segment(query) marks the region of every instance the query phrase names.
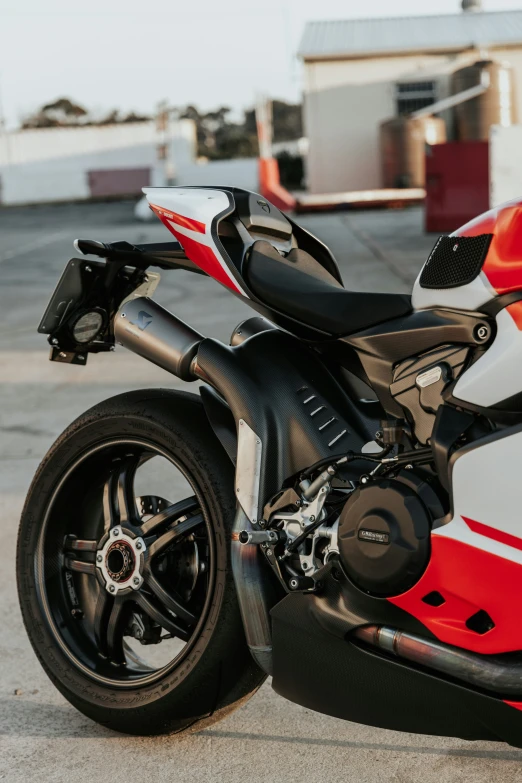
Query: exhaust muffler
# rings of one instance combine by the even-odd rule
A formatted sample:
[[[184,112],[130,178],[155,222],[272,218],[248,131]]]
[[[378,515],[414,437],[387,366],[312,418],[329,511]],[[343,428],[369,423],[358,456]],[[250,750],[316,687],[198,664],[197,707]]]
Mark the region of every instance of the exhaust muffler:
[[[183,380],[192,381],[198,378],[206,380],[205,375],[197,365],[197,352],[204,337],[167,310],[148,298],[140,297],[123,304],[114,319],[114,334],[116,341],[136,354],[159,366]],[[268,611],[275,601],[269,598],[270,584],[260,562],[260,554],[257,546],[246,546],[239,541],[239,533],[249,529],[250,522],[239,505],[232,540],[232,567],[248,646],[254,659],[265,672],[270,674],[272,670],[272,654],[270,621]]]
[[[194,381],[196,376],[191,366],[204,336],[167,310],[152,300],[145,297],[139,297],[125,303],[114,318],[114,333],[116,341],[133,352],[168,371],[184,381]]]
[[[471,653],[465,650],[429,640],[383,626],[365,626],[354,631],[354,636],[365,643],[404,659],[458,679],[476,687],[506,696],[522,697],[522,657],[518,660],[482,655]]]

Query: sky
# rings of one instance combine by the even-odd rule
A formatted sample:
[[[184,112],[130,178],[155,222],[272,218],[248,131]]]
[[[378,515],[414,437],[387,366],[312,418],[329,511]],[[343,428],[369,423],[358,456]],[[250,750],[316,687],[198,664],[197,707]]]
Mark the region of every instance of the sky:
[[[16,127],[22,118],[44,104],[64,95],[100,114],[113,108],[153,114],[159,101],[168,100],[171,105],[195,104],[204,110],[227,104],[237,113],[254,103],[257,94],[263,93],[275,98],[299,100],[301,92],[301,69],[296,53],[305,23],[315,19],[343,19],[377,16],[401,16],[459,12],[461,0],[290,0],[92,0],[0,0],[0,111],[7,127]],[[483,0],[484,11],[522,9],[522,0]]]

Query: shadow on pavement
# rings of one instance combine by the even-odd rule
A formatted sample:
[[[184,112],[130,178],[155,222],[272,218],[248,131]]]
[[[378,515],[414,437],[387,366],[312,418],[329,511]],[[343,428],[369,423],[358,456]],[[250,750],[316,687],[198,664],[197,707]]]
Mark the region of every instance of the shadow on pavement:
[[[463,748],[453,749],[448,749],[433,747],[412,746],[395,744],[347,741],[334,739],[287,736],[222,731],[218,730],[206,730],[194,735],[211,737],[215,739],[236,739],[244,741],[254,740],[264,742],[278,742],[292,744],[303,744],[309,746],[333,747],[337,748],[400,752],[413,754],[493,759],[513,761],[522,761],[522,750],[476,750]]]

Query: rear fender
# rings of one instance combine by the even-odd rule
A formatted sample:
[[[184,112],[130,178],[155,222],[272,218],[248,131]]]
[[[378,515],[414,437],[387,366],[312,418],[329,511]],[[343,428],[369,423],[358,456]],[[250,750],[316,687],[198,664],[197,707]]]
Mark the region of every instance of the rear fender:
[[[208,420],[215,434],[221,443],[233,464],[236,465],[237,449],[237,438],[235,422],[229,406],[220,394],[213,388],[207,385],[200,388],[200,394]]]

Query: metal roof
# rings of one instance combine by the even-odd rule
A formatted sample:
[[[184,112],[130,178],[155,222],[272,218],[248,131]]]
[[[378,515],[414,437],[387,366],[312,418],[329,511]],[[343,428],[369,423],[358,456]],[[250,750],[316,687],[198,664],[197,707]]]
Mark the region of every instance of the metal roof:
[[[498,12],[463,12],[454,14],[427,16],[362,19],[307,22],[298,53],[304,60],[363,57],[371,55],[389,55],[397,53],[425,51],[430,52],[460,50],[518,44],[522,44],[522,10]]]

